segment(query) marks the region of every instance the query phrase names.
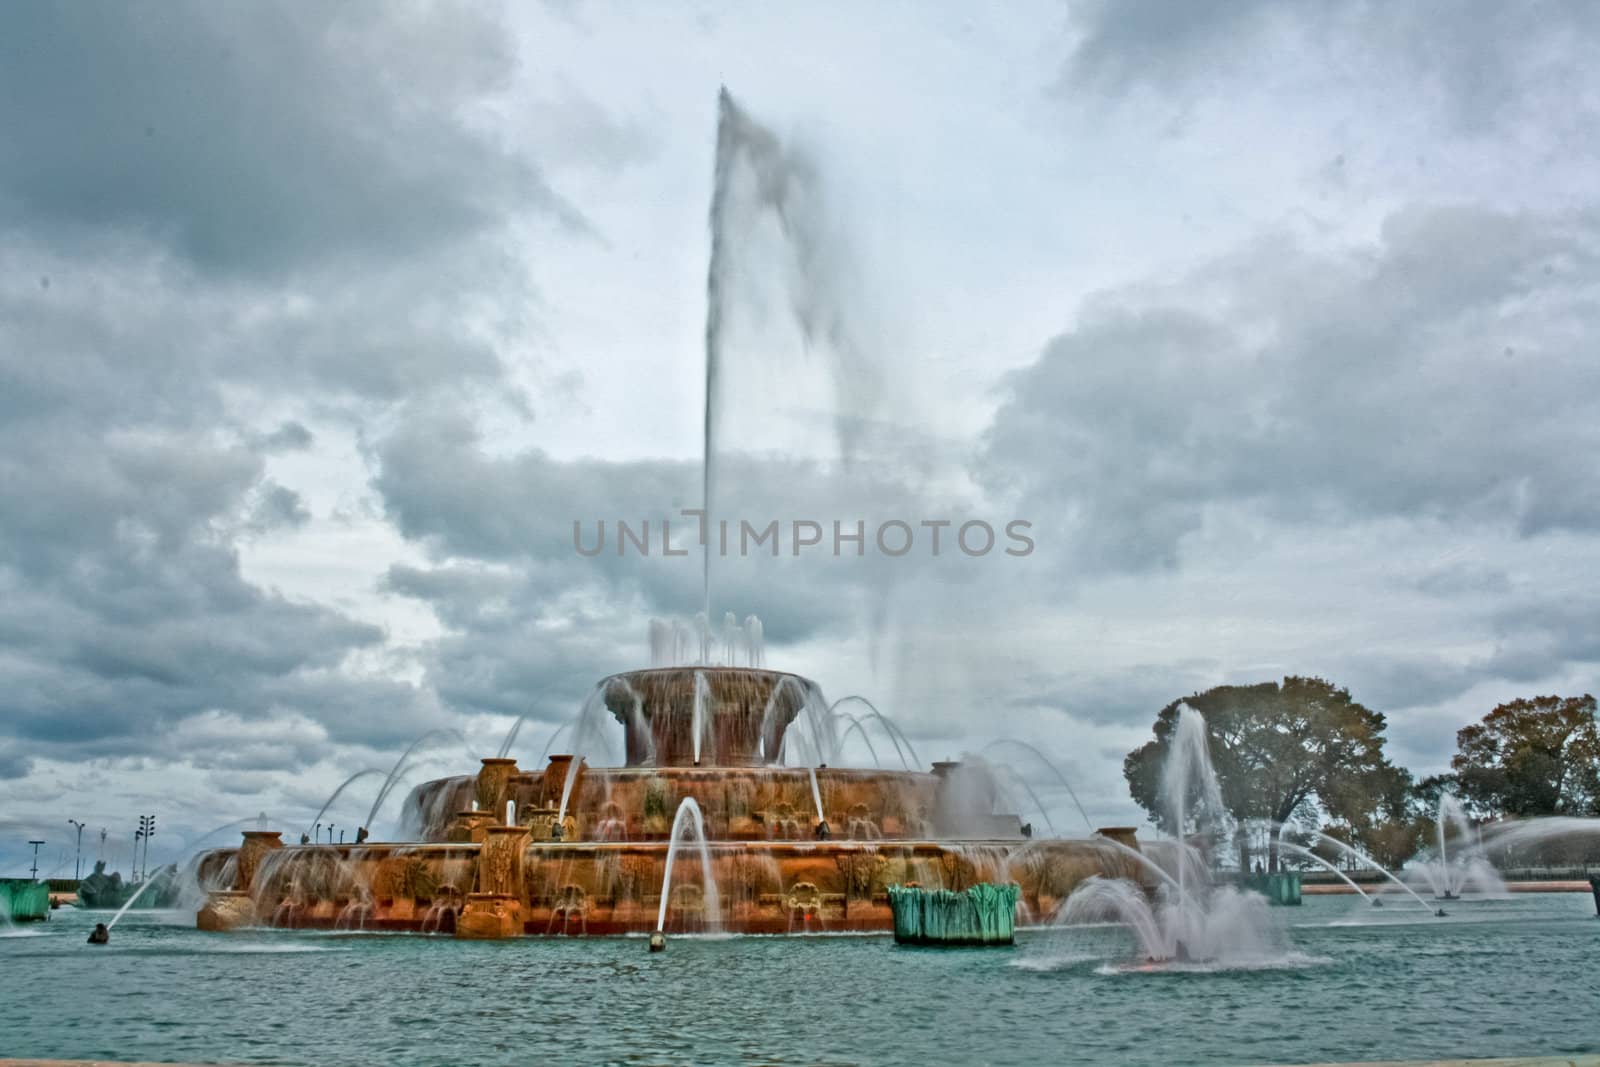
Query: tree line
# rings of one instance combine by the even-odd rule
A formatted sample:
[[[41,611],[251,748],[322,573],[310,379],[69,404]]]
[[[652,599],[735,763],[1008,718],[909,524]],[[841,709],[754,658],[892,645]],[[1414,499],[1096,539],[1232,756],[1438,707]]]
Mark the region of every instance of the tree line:
[[[1395,868],[1433,841],[1440,794],[1452,793],[1475,820],[1600,815],[1600,737],[1594,697],[1539,696],[1505,702],[1459,732],[1450,772],[1416,780],[1410,771],[1391,762],[1385,753],[1387,718],[1353,699],[1348,690],[1320,678],[1290,676],[1279,682],[1213,688],[1167,705],[1156,717],[1152,739],[1127,755],[1123,769],[1133,797],[1163,832],[1188,834],[1202,828],[1229,830],[1240,869],[1278,868],[1284,823],[1315,827],[1366,852],[1386,867]],[[1159,793],[1162,767],[1182,703],[1204,714],[1224,811],[1209,811],[1196,785],[1185,806],[1187,826],[1175,827]]]

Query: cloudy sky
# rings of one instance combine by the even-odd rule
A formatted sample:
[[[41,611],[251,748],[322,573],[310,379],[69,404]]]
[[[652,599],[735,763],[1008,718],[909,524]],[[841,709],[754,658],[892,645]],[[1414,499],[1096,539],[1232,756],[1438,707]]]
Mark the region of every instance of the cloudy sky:
[[[67,817],[106,827],[122,864],[140,811],[160,817],[157,856],[258,810],[294,831],[349,773],[390,766],[418,734],[451,728],[464,740],[425,747],[413,778],[468,770],[526,713],[516,753],[530,764],[598,676],[645,663],[647,618],[691,615],[702,603],[699,558],[578,557],[572,520],[658,519],[700,502],[709,205],[723,83],[805,181],[782,212],[751,193],[728,211],[718,507],[755,519],[1028,519],[1038,547],[1030,557],[770,558],[728,563],[714,574],[713,611],[762,616],[772,664],[813,675],[831,697],[863,693],[904,726],[925,759],[954,756],[1006,735],[1035,744],[1073,776],[1095,822],[1137,821],[1119,766],[1167,701],[1214,684],[1318,673],[1389,716],[1394,758],[1424,774],[1447,764],[1455,730],[1510,696],[1593,691],[1600,564],[1600,168],[1600,11],[1590,4],[1120,3],[873,5],[7,5],[0,25],[0,874],[22,869],[28,836],[45,836],[44,868],[70,867]],[[1057,827],[1076,827],[1067,798],[1024,758]],[[376,791],[369,779],[334,814],[353,828]]]

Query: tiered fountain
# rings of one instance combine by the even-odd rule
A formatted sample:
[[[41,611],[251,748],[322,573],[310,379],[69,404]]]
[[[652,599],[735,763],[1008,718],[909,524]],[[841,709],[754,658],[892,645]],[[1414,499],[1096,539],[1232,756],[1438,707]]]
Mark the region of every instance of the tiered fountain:
[[[1022,916],[1046,916],[1079,882],[1093,874],[1139,874],[1139,846],[1129,829],[1107,830],[1085,841],[1036,840],[1004,803],[992,767],[978,758],[934,764],[929,772],[838,768],[833,716],[813,681],[764,667],[759,620],[723,625],[724,666],[710,665],[711,539],[703,537],[705,607],[697,628],[651,624],[653,667],[601,680],[576,721],[565,754],[528,770],[504,753],[484,760],[477,774],[429,782],[413,792],[414,842],[285,845],[277,832],[249,831],[241,848],[205,854],[196,871],[210,894],[198,922],[210,930],[257,923],[444,931],[472,937],[715,928],[748,933],[892,929],[889,885],[963,890],[978,882],[1019,883]],[[814,171],[722,92],[720,96],[706,321],[704,518],[716,515],[719,412],[730,284],[748,220],[778,219],[802,270],[784,273],[794,305],[808,321],[826,303],[794,205],[813,202]],[[624,731],[623,767],[590,766],[611,717]],[[672,871],[678,835],[697,839],[693,869]]]
[[[799,933],[892,929],[888,890],[893,885],[964,889],[979,882],[1020,885],[1020,916],[1048,916],[1081,880],[1093,875],[1133,876],[1141,866],[1131,830],[1112,829],[1082,840],[1031,840],[1017,815],[1005,812],[992,768],[978,760],[938,763],[928,772],[828,767],[833,722],[814,682],[796,675],[756,667],[674,666],[623,673],[601,681],[579,718],[573,737],[583,737],[611,718],[622,726],[626,765],[602,768],[564,753],[529,771],[507,756],[484,758],[477,774],[425,782],[407,801],[418,829],[416,842],[285,845],[277,832],[248,830],[241,848],[207,853],[197,866],[202,885],[212,888],[197,920],[205,930],[255,925],[376,928],[486,937],[719,929],[732,932]],[[703,846],[685,853],[698,862],[669,864],[675,831]],[[784,767],[778,761],[797,752],[814,765]]]

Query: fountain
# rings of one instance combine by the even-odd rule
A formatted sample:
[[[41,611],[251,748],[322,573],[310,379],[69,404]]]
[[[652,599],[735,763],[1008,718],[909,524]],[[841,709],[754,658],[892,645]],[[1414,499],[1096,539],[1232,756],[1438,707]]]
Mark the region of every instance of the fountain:
[[[1407,874],[1414,873],[1440,900],[1456,900],[1467,894],[1498,896],[1506,892],[1505,884],[1485,855],[1472,823],[1457,797],[1443,792],[1439,798],[1436,819],[1436,851],[1413,860],[1406,865]],[[1454,849],[1450,846],[1453,831]]]
[[[664,933],[664,917],[697,912],[730,931],[771,933],[892,929],[889,886],[906,885],[960,892],[981,881],[1016,881],[1028,915],[1049,915],[1084,878],[1126,870],[1128,860],[1095,841],[1037,840],[1004,802],[996,769],[976,756],[922,768],[908,740],[864,698],[850,696],[871,714],[854,720],[864,739],[869,716],[890,735],[906,769],[892,771],[839,766],[838,712],[809,678],[768,668],[763,625],[726,611],[713,626],[711,543],[717,512],[721,422],[729,407],[725,395],[732,287],[742,271],[737,228],[753,215],[779,222],[794,263],[788,280],[796,327],[837,358],[858,356],[808,234],[816,171],[722,92],[720,96],[707,281],[702,526],[702,604],[692,621],[649,621],[649,667],[612,675],[596,683],[570,726],[552,736],[538,767],[523,769],[510,754],[519,724],[475,772],[420,784],[405,801],[406,842],[315,843],[316,823],[298,845],[252,830],[238,850],[216,850],[200,858],[195,875],[209,893],[197,921],[209,930],[261,923],[323,927],[356,918],[367,929],[442,930],[449,914],[457,937],[500,937],[523,933]],[[703,864],[700,885],[671,884],[671,863],[691,824]],[[409,765],[415,744],[385,777],[367,826]],[[1015,851],[1028,859],[1014,869],[1006,857]],[[855,383],[872,368],[853,367]],[[1130,831],[1121,843],[1138,851]],[[839,419],[841,437],[854,420]],[[566,752],[550,751],[558,735]]]
[[[1207,743],[1205,718],[1188,705],[1181,705],[1161,778],[1161,795],[1168,809],[1171,828],[1179,835],[1170,852],[1172,870],[1155,869],[1159,877],[1153,889],[1129,879],[1091,875],[1076,888],[1060,910],[1054,924],[1058,934],[1045,948],[1047,959],[1078,959],[1072,948],[1084,926],[1111,922],[1131,932],[1139,949],[1139,968],[1193,965],[1222,967],[1271,965],[1288,958],[1283,930],[1272,920],[1266,897],[1225,885],[1213,885],[1206,869],[1182,835],[1187,832],[1190,816],[1220,817],[1224,810]]]
[[[937,763],[930,771],[837,767],[829,706],[813,680],[760,666],[685,664],[644,668],[604,678],[591,691],[568,734],[584,751],[549,755],[540,769],[522,769],[512,757],[484,756],[476,775],[455,775],[417,785],[405,803],[406,842],[284,844],[276,832],[248,829],[243,847],[206,852],[196,862],[196,880],[208,893],[198,921],[209,930],[246,925],[424,931],[476,937],[546,934],[670,933],[675,921],[733,932],[792,933],[894,929],[889,887],[910,885],[961,892],[983,881],[1019,885],[1019,914],[1048,917],[1084,878],[1121,875],[1133,866],[1120,848],[1149,863],[1129,830],[1090,839],[1029,838],[1005,799],[1003,770],[975,757]],[[675,877],[674,861],[685,840],[692,840],[701,862],[698,883]],[[651,626],[653,659],[663,660],[664,627]],[[603,765],[606,751],[621,751],[620,766]]]

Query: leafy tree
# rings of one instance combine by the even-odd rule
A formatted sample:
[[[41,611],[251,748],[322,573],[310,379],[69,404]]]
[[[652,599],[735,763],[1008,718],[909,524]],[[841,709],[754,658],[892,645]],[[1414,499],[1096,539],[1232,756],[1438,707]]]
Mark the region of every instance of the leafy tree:
[[[1261,820],[1274,826],[1269,859],[1276,867],[1278,827],[1293,815],[1311,815],[1319,806],[1333,818],[1355,829],[1371,823],[1389,797],[1404,797],[1410,776],[1392,766],[1383,755],[1385,717],[1354,701],[1347,690],[1319,678],[1287,677],[1280,683],[1217,687],[1165,706],[1155,719],[1153,739],[1126,756],[1123,770],[1133,796],[1162,830],[1184,833],[1207,821],[1219,826],[1231,819],[1239,834],[1241,866],[1250,865],[1242,830],[1248,821]],[[1224,812],[1206,812],[1197,791],[1185,802],[1191,826],[1170,827],[1169,798],[1161,796],[1161,774],[1183,702],[1201,712],[1206,720],[1211,758],[1217,774]]]
[[[1459,730],[1452,766],[1462,799],[1484,814],[1507,816],[1588,815],[1600,813],[1600,731],[1596,724],[1596,698],[1587,694],[1582,697],[1543,696],[1502,703],[1477,723]]]

